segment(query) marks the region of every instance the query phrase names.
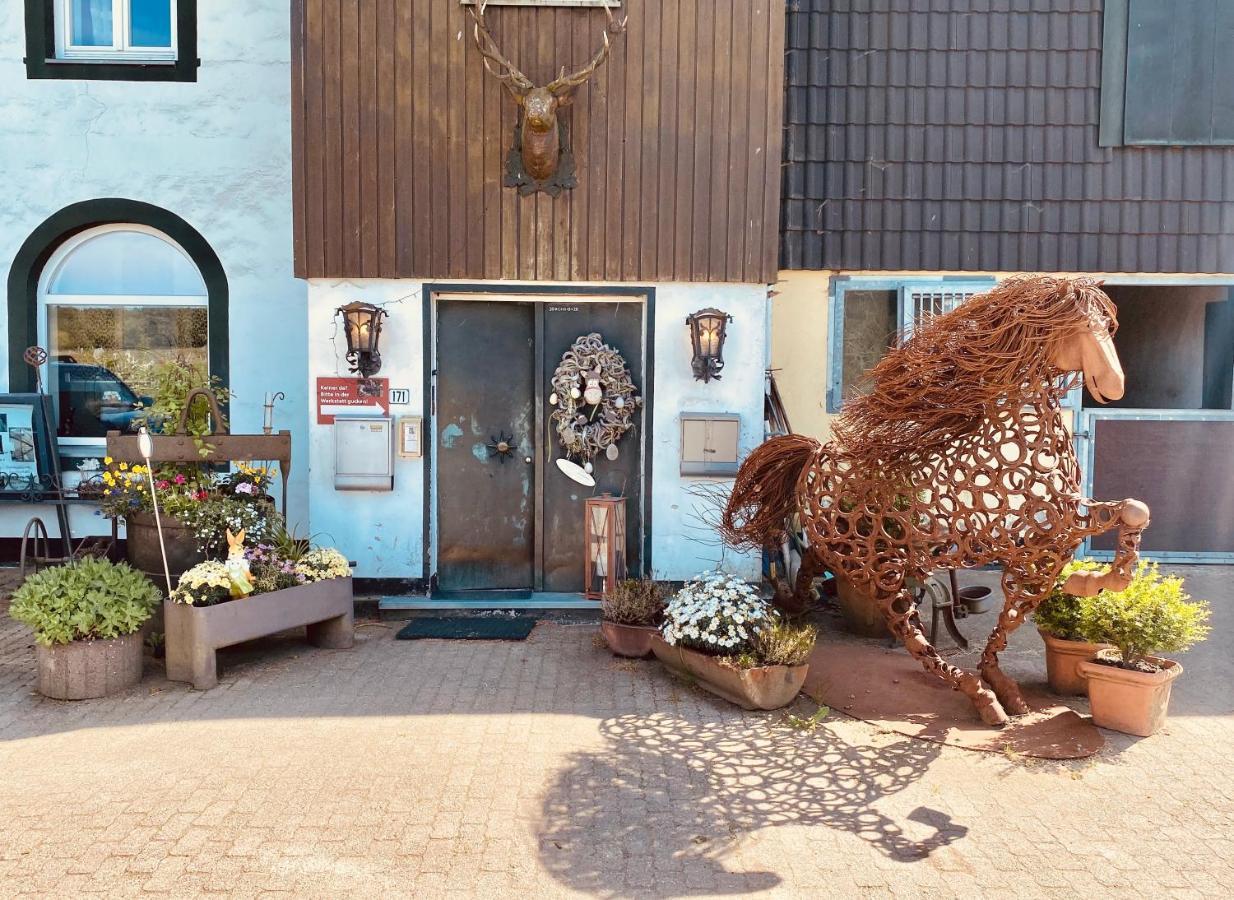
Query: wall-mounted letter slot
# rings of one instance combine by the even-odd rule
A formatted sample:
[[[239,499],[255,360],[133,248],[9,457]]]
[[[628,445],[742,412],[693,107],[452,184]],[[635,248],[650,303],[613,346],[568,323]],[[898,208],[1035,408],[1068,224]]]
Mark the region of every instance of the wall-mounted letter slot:
[[[335,490],[389,491],[393,489],[393,432],[391,419],[383,417],[338,415],[334,421],[335,451]]]
[[[703,413],[682,413],[680,417],[682,432],[680,474],[690,476],[735,476],[738,470],[738,442],[740,427],[740,416],[735,414]]]

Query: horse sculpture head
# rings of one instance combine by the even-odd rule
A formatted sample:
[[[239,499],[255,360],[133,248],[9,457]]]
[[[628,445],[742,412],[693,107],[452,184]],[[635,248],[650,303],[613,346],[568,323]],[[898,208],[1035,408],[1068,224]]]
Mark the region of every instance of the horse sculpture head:
[[[1059,281],[1060,289],[1065,297],[1070,290],[1075,296],[1075,306],[1082,318],[1079,329],[1062,334],[1056,341],[1050,355],[1050,363],[1062,373],[1082,373],[1086,385],[1093,398],[1102,403],[1121,399],[1124,393],[1125,377],[1112,338],[1117,326],[1109,299],[1100,288],[1100,283],[1089,279],[1080,279],[1074,282]]]
[[[1093,278],[1062,279],[1045,276],[1021,276],[1005,280],[948,313],[933,315],[917,326],[905,342],[891,350],[866,376],[867,393],[848,401],[833,430],[839,444],[871,465],[887,465],[892,459],[907,462],[920,455],[937,452],[1009,406],[1056,402],[1065,391],[1063,377],[1083,374],[1095,396],[1104,401],[1122,397],[1124,377],[1110,338],[1117,326],[1115,306]]]

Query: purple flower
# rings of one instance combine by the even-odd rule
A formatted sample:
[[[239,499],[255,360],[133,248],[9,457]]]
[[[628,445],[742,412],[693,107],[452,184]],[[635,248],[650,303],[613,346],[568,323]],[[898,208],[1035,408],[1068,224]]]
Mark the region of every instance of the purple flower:
[[[245,482],[239,484],[234,488],[237,493],[251,494],[255,493],[255,487],[250,483]]]

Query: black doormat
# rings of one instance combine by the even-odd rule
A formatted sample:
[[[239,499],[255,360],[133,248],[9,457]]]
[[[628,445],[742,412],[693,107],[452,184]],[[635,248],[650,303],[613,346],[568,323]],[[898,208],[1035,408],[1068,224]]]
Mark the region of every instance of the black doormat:
[[[453,640],[499,640],[512,641],[525,640],[536,625],[537,619],[529,616],[503,617],[419,617],[413,619],[397,633],[396,638],[400,640],[434,639]]]

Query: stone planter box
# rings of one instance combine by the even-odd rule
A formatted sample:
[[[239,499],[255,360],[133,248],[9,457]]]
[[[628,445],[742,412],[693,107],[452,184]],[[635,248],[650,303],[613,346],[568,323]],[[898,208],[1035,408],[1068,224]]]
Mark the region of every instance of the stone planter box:
[[[130,565],[152,577],[161,589],[165,589],[165,575],[155,518],[152,513],[140,512],[126,516],[126,558]],[[189,529],[171,517],[164,515],[162,519],[164,542],[168,557],[168,567],[173,586],[181,574],[206,558]]]
[[[670,645],[657,635],[652,638],[651,646],[655,657],[676,675],[694,681],[706,690],[747,710],[773,710],[788,705],[800,692],[808,672],[808,664],[793,667],[783,666],[772,666],[750,669],[737,669],[722,664],[717,658],[679,646]]]
[[[37,674],[37,690],[41,695],[60,700],[78,700],[98,698],[122,691],[135,685],[141,680],[143,668],[143,630],[111,640],[78,641],[49,647],[36,644]]]
[[[1162,667],[1160,671],[1149,673],[1131,670],[1090,660],[1081,662],[1078,667],[1080,674],[1087,679],[1092,718],[1095,725],[1137,736],[1150,736],[1162,727],[1166,720],[1173,682],[1184,670],[1176,661],[1150,657],[1150,661]]]
[[[656,626],[642,626],[623,624],[601,620],[601,631],[612,653],[618,656],[630,658],[648,658],[652,656],[652,639],[660,634]]]
[[[213,688],[218,684],[216,654],[219,649],[300,626],[307,626],[307,638],[313,645],[334,649],[346,649],[354,646],[352,578],[330,579],[206,607],[193,607],[164,600],[167,677],[174,681],[190,682],[198,691]]]
[[[1046,647],[1046,657],[1047,679],[1051,690],[1057,694],[1067,696],[1082,696],[1087,693],[1088,683],[1078,668],[1081,663],[1094,658],[1100,650],[1111,648],[1109,644],[1095,644],[1058,638],[1038,628],[1039,633]]]

